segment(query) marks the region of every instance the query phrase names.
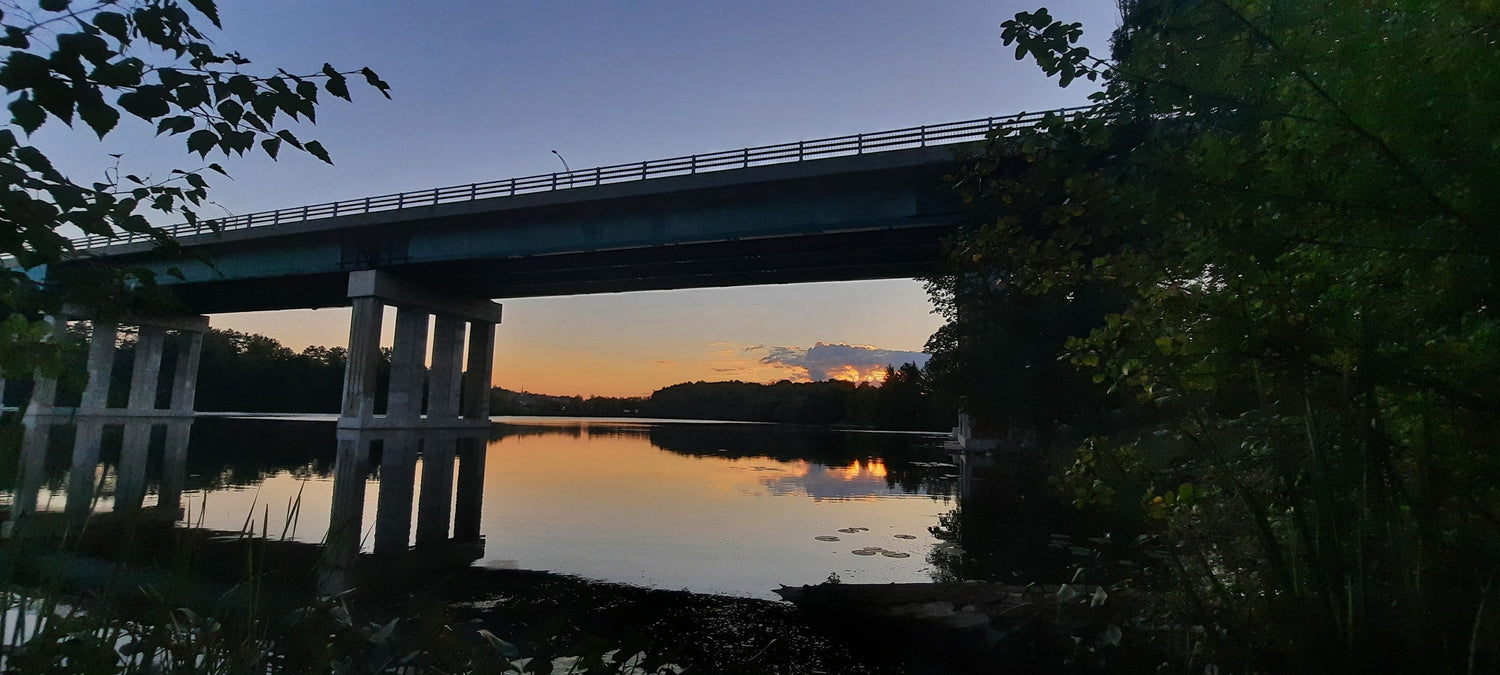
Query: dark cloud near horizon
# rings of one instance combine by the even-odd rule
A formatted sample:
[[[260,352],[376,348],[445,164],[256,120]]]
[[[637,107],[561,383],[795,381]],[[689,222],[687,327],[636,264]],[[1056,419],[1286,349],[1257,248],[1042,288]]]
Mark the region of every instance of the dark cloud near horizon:
[[[804,370],[811,380],[827,380],[848,374],[850,367],[862,374],[883,371],[887,366],[898,367],[906,363],[914,363],[921,368],[931,357],[926,353],[883,349],[872,346],[817,342],[812,348],[804,349],[788,347],[766,347],[760,344],[745,351],[767,350],[767,354],[760,359],[761,364],[785,366]]]

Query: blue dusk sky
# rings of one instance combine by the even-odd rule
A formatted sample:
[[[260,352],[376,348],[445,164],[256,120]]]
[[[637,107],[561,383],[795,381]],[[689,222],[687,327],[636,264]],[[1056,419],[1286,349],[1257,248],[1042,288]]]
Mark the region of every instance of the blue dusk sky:
[[[211,33],[216,44],[252,59],[251,70],[314,73],[327,61],[344,70],[370,66],[392,85],[392,101],[359,86],[352,104],[326,97],[316,124],[295,129],[300,138],[319,140],[332,152],[335,167],[285,151],[278,163],[261,156],[222,160],[233,177],[212,182],[210,215],[255,211],[560,170],[556,149],[573,169],[760,145],[1079,105],[1089,93],[1085,82],[1063,90],[1000,43],[1000,22],[1041,5],[1038,0],[944,1],[650,2],[456,2],[220,0],[224,30]],[[495,384],[547,394],[639,395],[679,381],[730,379],[762,381],[868,375],[872,367],[913,359],[939,323],[919,282],[894,280],[507,300],[498,339]],[[145,174],[198,166],[179,138],[155,138],[145,122],[126,120],[104,140],[51,123],[34,137],[77,180],[92,180],[121,152],[123,172]],[[269,334],[294,348],[347,341],[347,309],[214,315],[213,326]],[[1119,16],[1114,1],[1053,2],[1053,16],[1084,23],[1086,45],[1102,56]]]

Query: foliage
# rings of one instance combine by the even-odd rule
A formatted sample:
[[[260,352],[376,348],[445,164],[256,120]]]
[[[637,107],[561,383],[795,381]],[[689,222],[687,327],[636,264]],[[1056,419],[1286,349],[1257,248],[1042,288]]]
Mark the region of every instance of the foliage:
[[[196,409],[208,411],[308,412],[337,412],[340,405],[346,359],[345,348],[311,346],[298,353],[266,336],[229,330],[211,329],[204,334],[198,377],[199,381]],[[389,377],[389,354],[384,354],[377,371],[381,377]]]
[[[796,383],[785,381],[769,384],[747,383],[738,381],[681,383],[654,391],[643,410],[647,416],[830,425],[864,426],[895,430],[934,430],[951,425],[951,415],[946,415],[928,394],[926,379],[921,369],[909,363],[898,369],[889,367],[881,387],[841,381],[829,381]]]
[[[259,151],[275,159],[286,146],[332,163],[321,143],[297,138],[290,125],[315,121],[320,92],[350,100],[349,77],[359,77],[388,97],[388,86],[370,68],[343,72],[326,63],[318,72],[298,76],[281,69],[265,75],[248,72],[249,58],[215,46],[201,22],[220,27],[214,0],[103,0],[92,3],[40,0],[33,9],[6,2],[0,9],[0,86],[5,88],[11,117],[0,133],[0,254],[14,259],[16,265],[0,273],[0,304],[9,314],[0,325],[0,371],[25,371],[57,360],[35,351],[42,334],[40,315],[71,299],[105,312],[118,312],[129,305],[120,299],[126,290],[156,281],[148,272],[86,265],[85,278],[38,296],[24,271],[82,255],[68,238],[73,231],[110,238],[126,233],[148,234],[161,246],[173,245],[165,230],[151,224],[150,213],[196,223],[208,195],[208,172],[226,173],[217,162],[192,170],[172,169],[168,174],[139,176],[106,166],[103,180],[85,184],[65,176],[40,148],[25,144],[26,138],[50,120],[70,126],[80,122],[101,139],[120,128],[124,114],[155,124],[157,135],[184,136],[187,151],[206,160],[211,153],[227,156]]]
[[[1082,502],[1135,498],[1121,485],[1149,483],[1141,508],[1160,526],[1161,565],[1178,573],[1180,597],[1204,628],[1200,638],[1214,660],[1246,669],[1460,671],[1493,668],[1500,658],[1500,622],[1492,617],[1500,559],[1500,456],[1493,452],[1500,395],[1500,226],[1500,143],[1500,12],[1488,2],[1204,0],[1128,0],[1107,62],[1077,46],[1081,26],[1055,20],[1043,9],[1005,22],[1003,40],[1064,83],[1082,78],[1101,82],[1093,113],[995,137],[958,184],[988,221],[956,242],[954,257],[970,270],[987,270],[1015,302],[1114,292],[1123,304],[1067,344],[1067,357],[1105,390],[1134,398],[1102,424],[1060,484]],[[939,281],[940,299],[957,297],[959,277]]]

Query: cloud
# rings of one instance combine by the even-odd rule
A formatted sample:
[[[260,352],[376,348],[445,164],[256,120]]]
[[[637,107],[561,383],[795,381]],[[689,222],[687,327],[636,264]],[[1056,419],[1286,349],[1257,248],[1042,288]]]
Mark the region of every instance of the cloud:
[[[764,365],[783,366],[801,370],[811,380],[883,381],[886,366],[898,367],[906,363],[914,363],[921,367],[931,358],[926,353],[883,349],[874,346],[817,342],[812,348],[804,349],[792,347],[766,347],[760,344],[745,351],[767,351],[760,361]]]

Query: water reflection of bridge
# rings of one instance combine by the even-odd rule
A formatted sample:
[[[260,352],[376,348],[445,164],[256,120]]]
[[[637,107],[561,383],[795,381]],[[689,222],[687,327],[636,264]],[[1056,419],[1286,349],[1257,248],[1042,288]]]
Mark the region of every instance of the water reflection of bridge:
[[[465,566],[482,556],[481,513],[487,431],[458,429],[340,430],[329,526],[323,541],[318,587],[322,592],[333,592],[378,579],[414,574],[437,567]],[[38,500],[46,485],[65,485],[62,511],[70,531],[83,527],[96,512],[110,510],[115,518],[155,518],[173,521],[184,520],[183,500],[193,419],[185,417],[152,418],[88,415],[76,419],[28,420],[20,449],[20,460],[9,531],[23,528],[56,508]],[[363,528],[367,483],[372,474],[380,478],[371,552],[365,553]],[[147,499],[154,486],[157,498],[153,507]],[[60,473],[54,469],[65,457],[67,469]],[[256,536],[253,525],[242,535]],[[268,537],[265,522],[259,536]]]

